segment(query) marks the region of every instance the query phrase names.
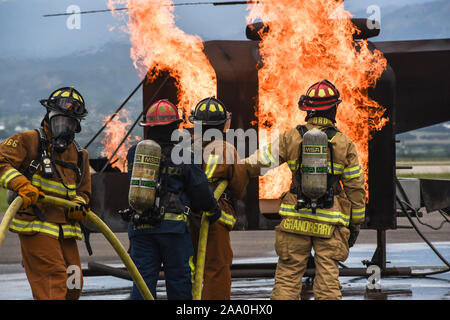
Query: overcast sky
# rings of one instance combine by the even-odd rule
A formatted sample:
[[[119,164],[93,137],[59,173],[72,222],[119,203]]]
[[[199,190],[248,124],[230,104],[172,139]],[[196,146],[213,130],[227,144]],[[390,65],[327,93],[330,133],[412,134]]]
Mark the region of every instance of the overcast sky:
[[[91,10],[106,9],[106,0],[0,0],[0,58],[23,57],[46,57],[59,56],[86,50],[96,50],[107,42],[114,41],[121,41],[128,42],[128,36],[117,28],[110,32],[111,27],[116,27],[120,25],[119,21],[109,13],[90,14],[82,15],[80,29],[68,29],[66,25],[67,16],[45,18],[41,15],[66,12],[67,8],[72,5],[76,5],[83,11]],[[196,6],[178,6],[175,11],[177,24],[188,33],[200,35],[204,40],[220,39],[245,40],[245,17],[247,13],[246,5],[224,6],[198,5]],[[372,5],[379,5],[381,12],[381,19],[383,12],[394,5],[398,7],[420,3],[432,2],[433,0],[345,0],[345,8],[349,11],[369,16],[365,9]],[[175,3],[186,2],[207,2],[211,0],[175,0]],[[410,38],[414,38],[413,31]]]

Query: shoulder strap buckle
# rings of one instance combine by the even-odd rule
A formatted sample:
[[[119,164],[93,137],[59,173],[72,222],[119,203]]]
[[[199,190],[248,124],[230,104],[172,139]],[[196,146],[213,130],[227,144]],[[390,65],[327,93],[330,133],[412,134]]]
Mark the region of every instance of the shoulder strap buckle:
[[[41,164],[37,161],[36,160],[32,160],[29,165],[30,171],[32,171],[34,173],[38,170]]]

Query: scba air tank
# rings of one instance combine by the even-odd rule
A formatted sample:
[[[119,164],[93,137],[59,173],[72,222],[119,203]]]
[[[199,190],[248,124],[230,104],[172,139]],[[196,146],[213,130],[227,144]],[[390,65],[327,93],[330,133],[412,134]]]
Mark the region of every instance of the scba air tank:
[[[302,194],[306,197],[311,200],[310,207],[314,209],[317,207],[317,200],[327,193],[327,165],[328,143],[327,135],[321,130],[315,128],[308,131],[303,135],[302,150],[302,161],[301,184]]]
[[[136,148],[129,191],[129,204],[137,213],[141,214],[152,207],[155,202],[161,158],[161,148],[159,144],[152,140],[144,140],[139,142]]]

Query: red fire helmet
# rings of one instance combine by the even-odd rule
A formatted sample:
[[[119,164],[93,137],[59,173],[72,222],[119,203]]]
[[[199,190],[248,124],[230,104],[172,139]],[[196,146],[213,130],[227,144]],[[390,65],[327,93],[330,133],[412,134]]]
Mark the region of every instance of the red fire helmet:
[[[144,117],[143,121],[140,122],[140,126],[154,126],[165,125],[175,123],[179,123],[183,121],[180,116],[180,115],[176,106],[166,99],[162,99],[157,101],[151,105],[148,109],[146,114]]]
[[[306,95],[302,95],[298,103],[299,108],[304,111],[310,111],[314,110],[318,111],[327,110],[337,105],[343,101],[339,100],[340,94],[336,87],[328,80],[323,80],[312,85],[307,91]]]

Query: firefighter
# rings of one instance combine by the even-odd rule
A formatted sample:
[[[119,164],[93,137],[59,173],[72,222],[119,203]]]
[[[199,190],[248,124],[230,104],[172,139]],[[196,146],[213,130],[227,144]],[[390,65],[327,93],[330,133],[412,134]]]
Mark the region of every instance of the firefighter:
[[[246,189],[249,179],[245,166],[241,164],[236,150],[233,145],[226,142],[223,138],[224,133],[229,129],[231,118],[231,113],[227,112],[225,105],[213,96],[200,101],[195,108],[189,119],[194,125],[194,134],[201,131],[201,137],[194,136],[194,147],[201,144],[203,151],[203,168],[212,187],[214,190],[220,180],[228,180],[229,185],[219,200],[221,215],[217,223],[209,226],[207,241],[202,300],[229,300],[231,293],[231,267],[233,255],[230,238],[230,233],[236,222],[234,200],[242,199],[246,193]],[[194,249],[198,248],[201,216],[193,214],[190,219]],[[206,137],[210,135],[214,136],[213,142]]]
[[[10,224],[10,231],[19,234],[23,264],[34,299],[79,299],[83,283],[80,258],[76,241],[83,238],[79,222],[87,219],[88,206],[91,195],[91,181],[89,171],[89,159],[87,151],[81,148],[74,139],[76,133],[81,131],[80,121],[87,115],[84,100],[80,93],[72,87],[64,87],[54,91],[48,99],[40,101],[47,111],[39,129],[21,132],[4,140],[0,147],[0,185],[10,190],[23,198],[23,204]],[[39,203],[38,198],[49,195],[66,199],[78,203],[74,210],[67,210],[53,205]]]
[[[365,199],[364,176],[359,162],[355,144],[335,127],[337,106],[341,102],[338,89],[329,81],[323,80],[309,87],[307,94],[300,97],[299,108],[307,112],[305,127],[300,125],[281,134],[278,139],[262,148],[245,160],[250,176],[258,176],[262,167],[272,167],[287,163],[292,173],[292,184],[290,190],[282,196],[279,212],[282,219],[276,230],[275,250],[279,258],[276,271],[275,282],[270,298],[288,300],[300,298],[303,277],[312,248],[314,252],[315,274],[313,289],[315,299],[330,300],[341,299],[338,262],[346,260],[358,233],[359,227],[365,216]],[[323,170],[312,168],[308,161],[315,161],[322,149],[318,148],[307,149],[306,138],[323,135],[325,132],[325,164]],[[319,186],[319,182],[305,183],[309,178],[316,179],[321,175],[311,175],[311,173],[327,172],[322,188],[327,192],[319,199],[309,199],[306,195]]]
[[[159,202],[141,214],[138,214],[131,208],[122,212],[123,218],[130,221],[128,232],[131,247],[130,254],[151,292],[156,299],[156,286],[161,267],[163,265],[167,291],[167,299],[172,300],[192,300],[192,277],[194,273],[193,250],[189,227],[187,223],[187,216],[193,211],[207,211],[212,213],[208,218],[210,223],[214,223],[220,215],[220,209],[200,165],[195,165],[190,145],[181,152],[189,152],[189,161],[178,163],[173,158],[172,153],[175,143],[171,139],[173,131],[177,130],[182,120],[179,115],[177,107],[167,100],[159,100],[150,106],[140,125],[144,127],[144,138],[154,140],[161,148],[161,159],[159,169],[159,188],[156,195],[160,198]],[[133,167],[137,145],[133,145],[127,155],[129,178],[133,178]],[[131,300],[141,300],[142,296],[134,283],[131,294]]]

